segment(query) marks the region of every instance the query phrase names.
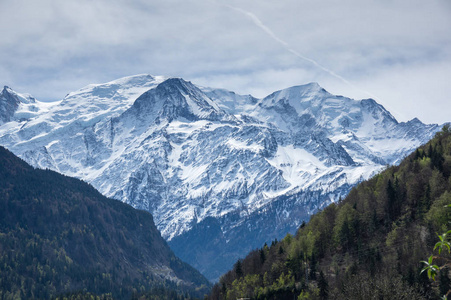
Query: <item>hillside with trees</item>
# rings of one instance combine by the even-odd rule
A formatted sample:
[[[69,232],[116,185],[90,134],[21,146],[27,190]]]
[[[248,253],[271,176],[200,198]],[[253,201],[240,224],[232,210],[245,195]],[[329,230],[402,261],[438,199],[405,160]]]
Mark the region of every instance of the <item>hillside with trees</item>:
[[[48,299],[55,297],[62,299],[76,299],[98,295],[105,299],[128,299],[133,295],[151,299],[184,299],[194,295],[201,296],[208,291],[210,284],[199,272],[176,257],[162,238],[154,223],[150,213],[138,210],[119,201],[106,198],[85,182],[64,176],[52,171],[34,169],[5,149],[0,146],[0,299]]]
[[[255,299],[438,299],[450,291],[449,263],[451,258],[446,248],[439,254],[437,250],[433,251],[439,235],[451,229],[451,179],[451,131],[448,125],[431,140],[404,159],[400,165],[388,167],[383,172],[355,187],[346,198],[313,215],[308,223],[301,226],[294,236],[289,234],[281,241],[275,241],[251,252],[246,258],[237,261],[233,269],[221,277],[220,281],[213,287],[209,299],[234,299],[244,297]],[[420,261],[426,260],[433,252],[432,259],[441,267],[434,281],[427,277],[427,272],[420,272],[426,265]]]

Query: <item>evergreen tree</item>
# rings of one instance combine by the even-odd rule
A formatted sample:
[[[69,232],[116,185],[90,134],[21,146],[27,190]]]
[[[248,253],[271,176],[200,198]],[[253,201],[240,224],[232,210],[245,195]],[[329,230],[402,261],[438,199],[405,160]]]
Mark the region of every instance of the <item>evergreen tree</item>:
[[[329,291],[329,286],[324,274],[322,270],[321,269],[319,276],[317,285],[318,285],[320,299],[324,300],[327,299],[328,299]]]
[[[235,268],[235,274],[237,278],[241,278],[243,275],[242,264],[241,260],[238,260],[236,264],[235,265],[234,270]]]
[[[316,280],[316,268],[317,262],[316,258],[315,253],[312,253],[311,259],[310,262],[310,272],[309,276],[312,280]]]
[[[260,256],[260,261],[262,265],[263,265],[266,259],[265,250],[266,249],[261,249],[259,250]]]
[[[398,213],[397,200],[396,185],[394,185],[390,179],[389,179],[387,183],[386,194],[387,192],[387,208],[388,212],[389,222],[390,223],[397,217]]]

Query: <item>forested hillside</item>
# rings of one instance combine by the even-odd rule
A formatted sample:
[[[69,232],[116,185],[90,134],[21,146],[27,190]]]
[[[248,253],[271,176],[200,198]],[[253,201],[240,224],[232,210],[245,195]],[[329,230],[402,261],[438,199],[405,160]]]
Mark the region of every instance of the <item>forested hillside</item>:
[[[208,290],[209,282],[193,268],[179,260],[172,252],[156,228],[150,213],[135,209],[119,201],[106,198],[89,185],[79,180],[64,176],[52,171],[34,169],[5,149],[0,146],[0,299],[46,299],[68,293],[66,298],[75,299],[74,295],[100,295],[104,298],[130,298],[132,294],[154,299],[147,291],[153,291],[153,295],[159,295],[159,299],[174,299],[187,292],[201,296]]]
[[[399,166],[389,167],[378,175],[354,188],[345,199],[313,215],[308,223],[302,225],[294,236],[288,234],[282,241],[276,241],[252,252],[244,259],[236,262],[234,269],[223,275],[210,294],[210,299],[234,299],[242,297],[257,299],[436,299],[450,290],[449,272],[445,264],[450,257],[445,248],[440,255],[435,251],[434,261],[443,266],[435,281],[430,280],[422,269],[425,265],[421,261],[429,257],[440,234],[450,229],[451,208],[445,206],[451,203],[451,129],[446,125],[432,140],[404,159]]]

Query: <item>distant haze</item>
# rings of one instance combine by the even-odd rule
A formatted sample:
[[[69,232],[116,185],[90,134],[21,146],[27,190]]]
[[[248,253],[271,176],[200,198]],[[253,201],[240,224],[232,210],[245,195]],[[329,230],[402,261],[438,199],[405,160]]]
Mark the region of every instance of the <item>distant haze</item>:
[[[58,101],[68,93],[91,83],[101,83],[125,76],[144,73],[180,77],[200,85],[224,88],[240,93],[263,97],[275,90],[316,81],[329,92],[359,99],[372,97],[387,108],[401,122],[417,117],[425,123],[443,123],[451,120],[451,2],[447,0],[422,1],[418,0],[320,1],[305,0],[259,1],[242,0],[220,1],[183,0],[149,1],[101,0],[97,1],[1,0],[0,5],[1,16],[0,21],[0,84],[9,86],[18,92],[29,93],[41,101]]]

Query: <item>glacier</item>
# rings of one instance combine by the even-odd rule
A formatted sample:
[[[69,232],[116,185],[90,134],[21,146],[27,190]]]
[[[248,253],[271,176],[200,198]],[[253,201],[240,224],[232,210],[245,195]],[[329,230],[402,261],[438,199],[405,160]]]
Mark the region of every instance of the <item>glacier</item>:
[[[87,181],[103,194],[152,213],[158,229],[178,256],[198,269],[211,280],[216,280],[247,252],[297,229],[300,224],[316,211],[346,195],[355,184],[372,176],[388,165],[395,164],[414,149],[429,140],[441,127],[436,124],[424,124],[418,119],[400,123],[381,105],[372,99],[357,100],[331,94],[315,83],[291,87],[273,93],[261,99],[248,95],[240,95],[228,90],[198,86],[181,78],[169,78],[144,74],[123,78],[102,84],[93,84],[71,93],[57,103],[45,103],[5,87],[0,97],[0,144],[35,167],[46,168]]]

